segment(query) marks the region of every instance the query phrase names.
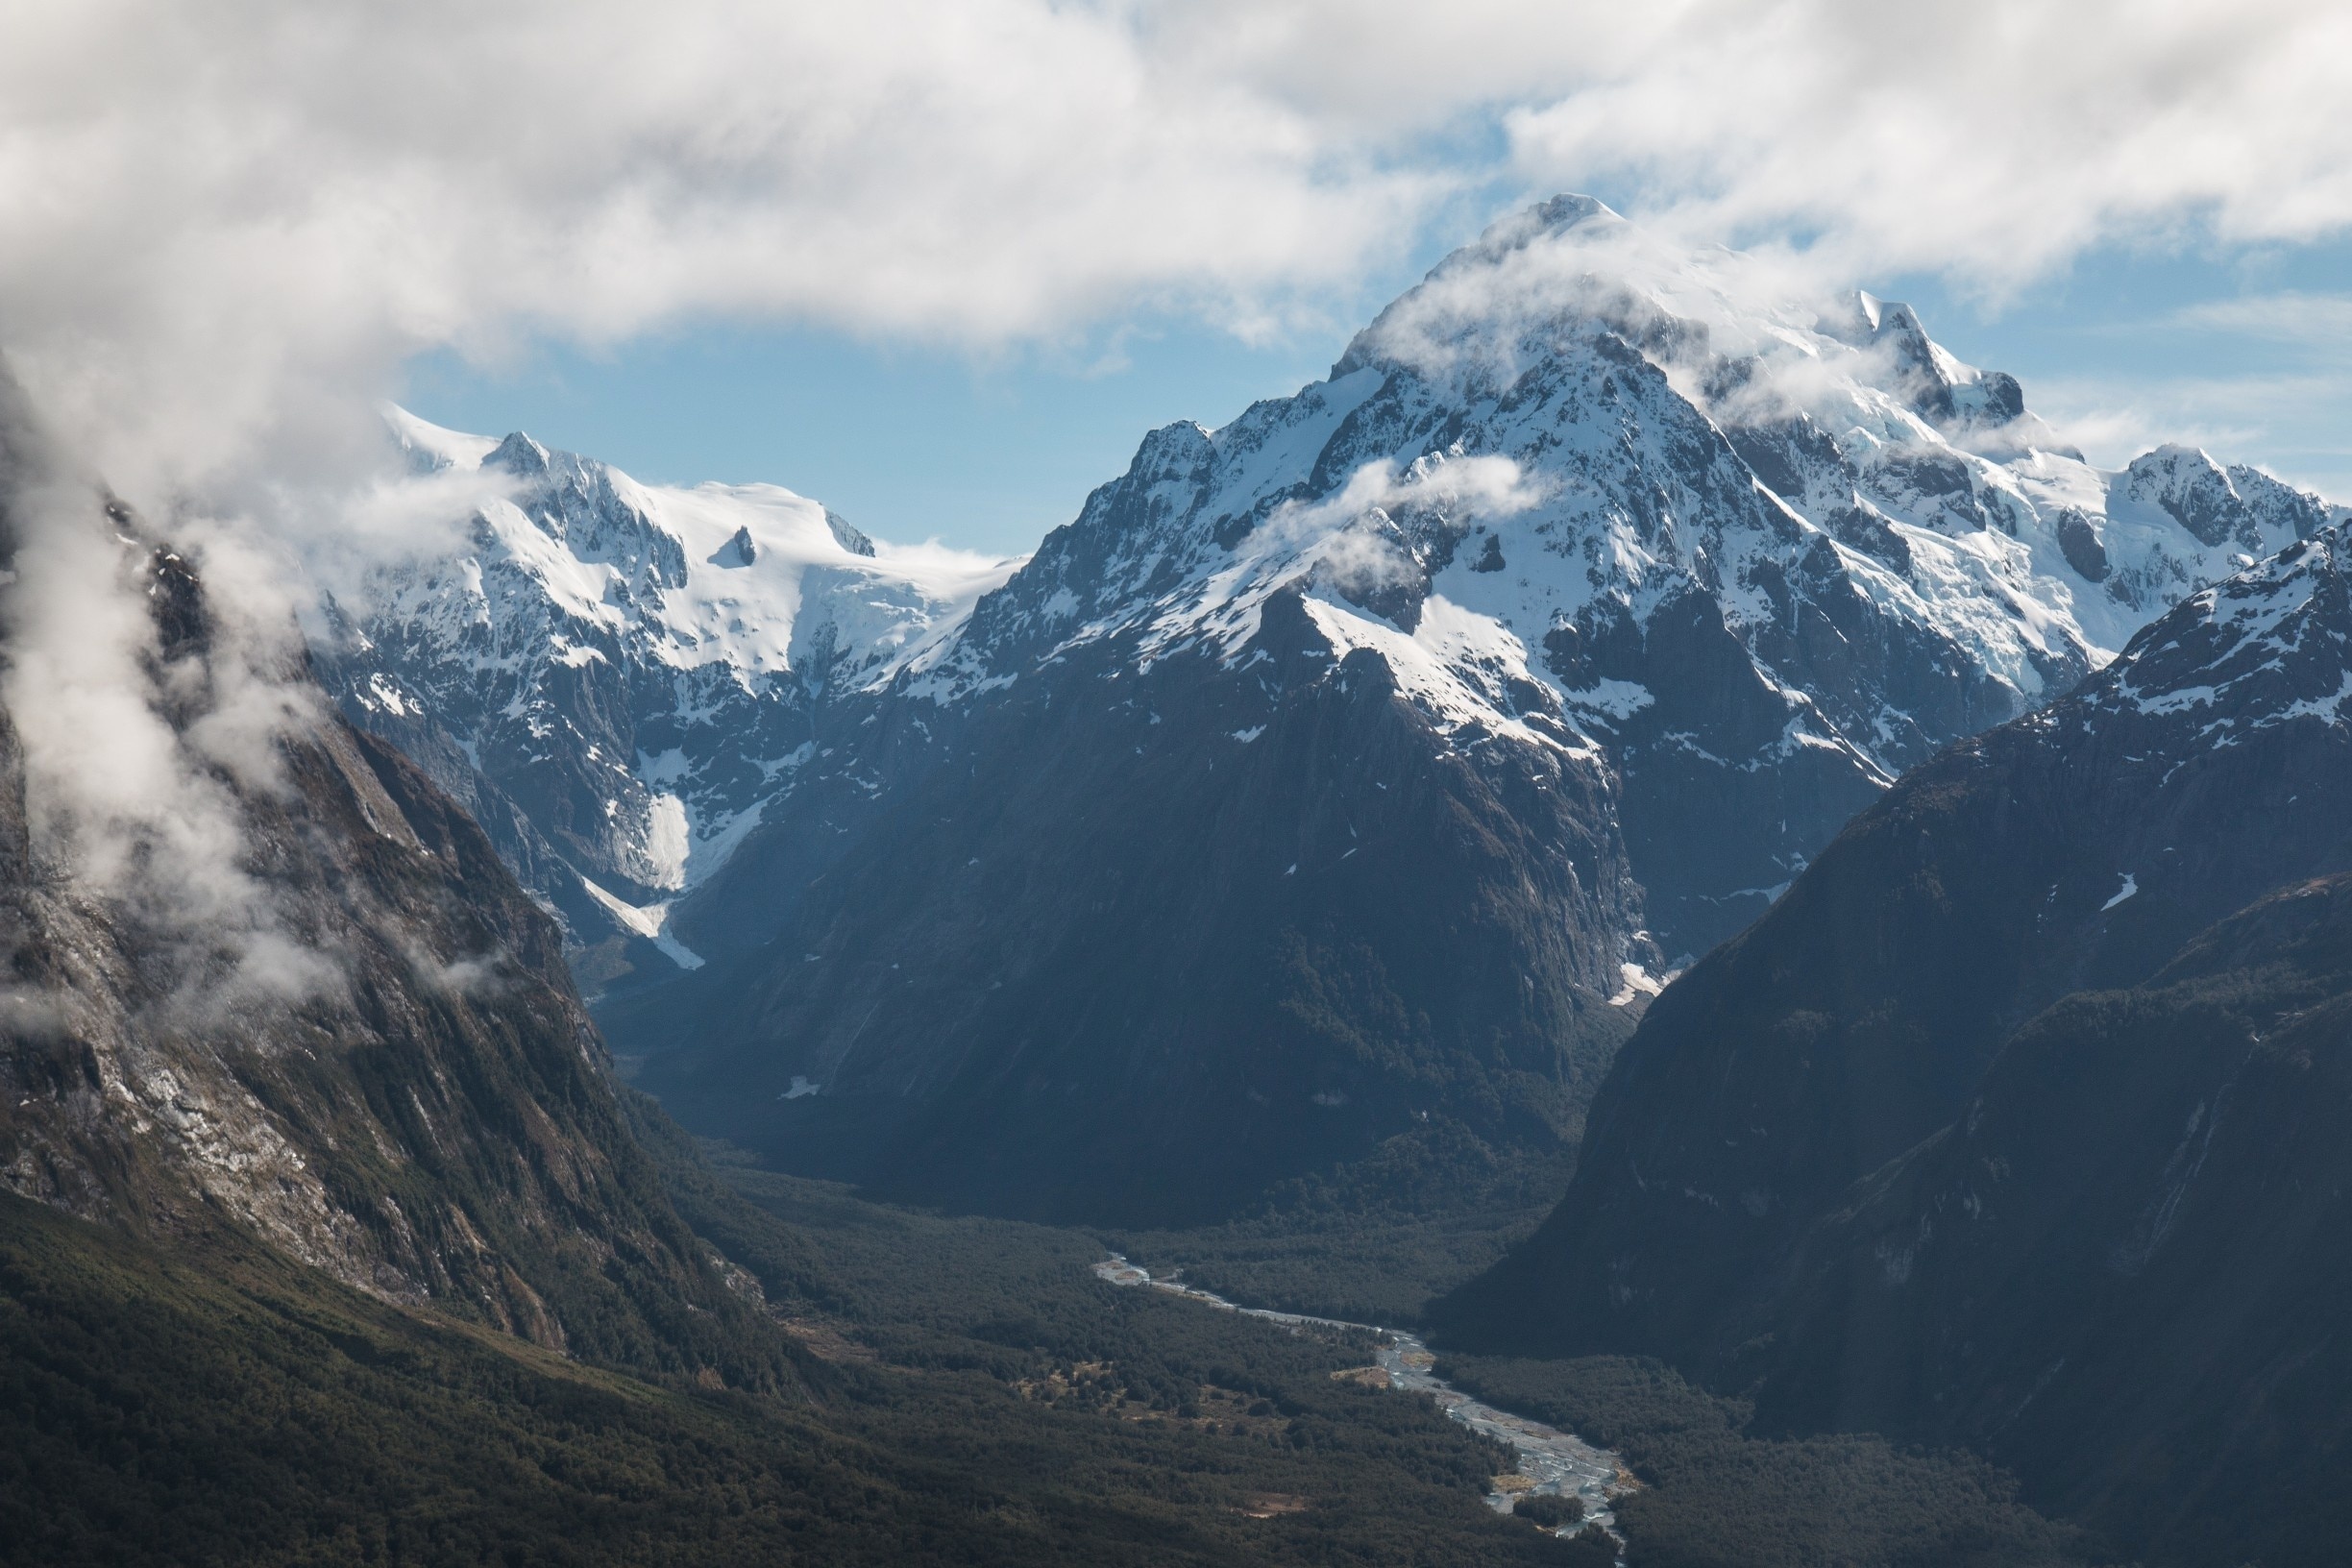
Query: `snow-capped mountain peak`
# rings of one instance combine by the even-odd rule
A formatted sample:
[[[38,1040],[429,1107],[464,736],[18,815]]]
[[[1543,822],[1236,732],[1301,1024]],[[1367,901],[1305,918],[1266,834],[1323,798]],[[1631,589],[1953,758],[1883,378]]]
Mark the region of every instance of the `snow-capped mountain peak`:
[[[1556,1151],[1643,994],[1626,976],[1665,971],[1751,923],[1899,772],[2081,685],[2167,608],[2329,522],[2324,502],[2184,449],[2100,471],[2033,418],[2024,387],[1939,347],[1914,310],[1870,295],[1784,297],[1756,258],[1677,246],[1584,198],[1564,198],[1500,224],[1380,313],[1324,380],[1214,426],[1165,426],[1025,562],[989,563],[858,542],[817,503],[763,487],[659,488],[529,444],[428,434],[431,452],[496,476],[463,549],[380,584],[337,669],[348,711],[429,755],[570,919],[612,1036],[698,1126],[812,1173],[1090,1216],[1128,1202],[1254,1203],[1265,1183],[1358,1157],[1439,1112],[1483,1139]],[[2134,913],[2161,891],[2139,859],[2100,868],[2099,901],[2135,871]],[[2333,697],[2334,678],[2294,685],[2286,703]]]
[[[1132,465],[943,645],[917,689],[938,703],[965,703],[1079,646],[1122,645],[1140,667],[1190,649],[1239,649],[1272,596],[1295,592],[1336,652],[1372,648],[1443,730],[1609,750],[1638,775],[1693,767],[1753,779],[1818,774],[1802,800],[1752,798],[1757,828],[1687,891],[1650,883],[1659,928],[1711,941],[1754,912],[1738,890],[1780,886],[1851,809],[1946,742],[2037,706],[2107,662],[2153,613],[2325,521],[2327,505],[2258,474],[2165,448],[2116,475],[2095,469],[2031,413],[2015,378],[1965,364],[1931,339],[1914,309],[1860,291],[1825,306],[1760,294],[1764,274],[1736,253],[1678,251],[1588,197],[1563,197],[1499,223],[1379,314],[1319,384],[1255,405],[1219,429],[1175,425],[1147,436]]]
[[[897,547],[871,540],[817,502],[771,484],[647,486],[606,464],[549,448],[519,431],[498,440],[448,430],[391,407],[386,422],[419,476],[476,471],[505,481],[483,489],[457,549],[378,573],[330,607],[333,630],[322,659],[348,710],[396,737],[485,818],[537,892],[563,912],[578,940],[644,926],[635,915],[614,926],[611,904],[638,913],[701,880],[758,821],[762,802],[819,749],[827,705],[883,684],[1019,565],[930,544]]]
[[[2347,580],[2345,524],[2333,522],[2246,570],[2189,597],[2130,649],[2131,657],[2085,697],[2095,708],[2130,709],[2142,717],[2178,716],[2191,724],[2193,741],[2171,743],[2165,751],[2175,757],[2205,747],[2237,746],[2254,732],[2300,718],[2342,727],[2352,699],[2352,580]]]

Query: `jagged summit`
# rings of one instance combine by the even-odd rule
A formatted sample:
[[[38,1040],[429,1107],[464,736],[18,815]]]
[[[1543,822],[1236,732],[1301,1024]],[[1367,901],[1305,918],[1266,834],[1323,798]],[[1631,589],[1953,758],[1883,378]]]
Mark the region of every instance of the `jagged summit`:
[[[1453,275],[1480,264],[1490,265],[1529,247],[1573,234],[1584,240],[1629,233],[1632,226],[1620,214],[1597,198],[1578,193],[1562,193],[1496,220],[1474,241],[1443,257],[1428,276],[1433,279]]]
[[[2192,723],[2197,742],[2216,747],[2236,746],[2261,730],[2301,719],[2340,728],[2352,695],[2352,561],[2346,560],[2348,524],[2339,521],[2323,525],[2271,557],[2191,597],[2144,633],[2084,696],[2096,708]],[[2193,744],[2182,742],[2168,749],[2183,753]]]
[[[551,464],[551,452],[525,432],[518,430],[509,434],[481,460],[481,466],[502,470],[519,478],[527,478],[547,473]]]
[[[2167,443],[2132,460],[2122,475],[2121,491],[2128,502],[2161,511],[2208,548],[2237,547],[2232,560],[2248,561],[2276,548],[2278,539],[2310,533],[2327,519],[2343,516],[2343,508],[2331,506],[2246,464],[2223,466],[2202,450]]]
[[[603,463],[548,448],[519,430],[498,441],[441,429],[395,407],[385,420],[419,474],[480,471],[500,477],[446,556],[382,570],[328,608],[319,667],[349,714],[400,743],[480,818],[534,892],[560,912],[577,947],[652,943],[678,964],[694,959],[664,933],[666,902],[718,865],[758,820],[762,800],[816,754],[827,709],[854,690],[882,681],[1014,566],[931,546],[881,547],[826,507],[775,485],[646,486]]]
[[[2329,514],[2322,503],[2250,474],[2150,481],[2145,459],[2119,477],[2095,470],[2030,413],[2016,379],[1966,365],[1932,341],[1911,308],[1857,292],[1832,312],[1745,298],[1735,257],[1675,253],[1589,198],[1565,197],[1515,216],[1444,261],[1359,335],[1329,380],[1212,430],[1179,423],[1146,437],[1132,467],[943,647],[915,689],[948,702],[1071,642],[1132,639],[1144,658],[1193,646],[1238,647],[1264,597],[1286,582],[1308,583],[1347,646],[1380,647],[1406,688],[1446,725],[1525,732],[1530,692],[1547,692],[1568,731],[1642,767],[1669,792],[1759,789],[1790,764],[1810,780],[1800,796],[1717,802],[1751,823],[1715,862],[1742,869],[1726,879],[1649,869],[1654,928],[1689,952],[1738,927],[1850,810],[1941,743],[2045,701],[2101,665],[2169,598],[2233,570],[2248,543],[2273,549]],[[1752,673],[1738,680],[1682,643],[1716,623]]]

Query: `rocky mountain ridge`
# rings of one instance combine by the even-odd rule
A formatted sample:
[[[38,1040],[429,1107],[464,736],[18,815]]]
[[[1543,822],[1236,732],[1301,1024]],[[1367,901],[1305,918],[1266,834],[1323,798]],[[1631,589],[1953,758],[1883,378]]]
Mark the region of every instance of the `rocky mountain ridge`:
[[[2069,690],[2171,600],[2328,521],[2331,508],[2261,474],[2164,448],[2113,474],[2086,464],[2029,413],[2015,380],[1959,364],[1902,307],[1859,295],[1824,308],[1753,299],[1737,257],[1671,255],[1596,202],[1565,197],[1499,225],[1384,312],[1319,384],[1254,406],[1219,430],[1172,425],[997,586],[874,657],[804,764],[779,772],[752,827],[658,926],[706,969],[638,968],[658,990],[607,1015],[656,1085],[705,1105],[751,1147],[858,1148],[867,1176],[910,1160],[951,1186],[1002,1160],[1054,1096],[1114,1125],[1150,1083],[1163,1163],[1205,1139],[1258,1149],[1236,1171],[1352,1151],[1472,1106],[1482,1136],[1541,1143],[1573,1137],[1602,1063],[1661,976],[1750,921],[1905,767]],[[1139,1046],[1102,977],[1164,968],[1184,952],[1195,968],[1146,986],[1186,1020]],[[1373,808],[1440,776],[1421,809],[1478,827],[1439,844]],[[996,1149],[956,1111],[982,1080],[1024,1104]],[[1319,1132],[1279,1156],[1281,1107],[1303,1105]],[[367,723],[365,658],[339,665],[346,709]],[[1508,1011],[1447,974],[1504,977]],[[1372,702],[1389,738],[1329,717]],[[1502,912],[1458,952],[1464,908]],[[1039,871],[1073,859],[1083,896]],[[1320,1045],[1275,1044],[1302,1017]],[[1228,1053],[1282,1064],[1256,1081]],[[1213,1010],[1187,993],[1256,998]]]
[[[772,800],[834,742],[833,728],[864,718],[853,702],[939,635],[1013,566],[938,548],[879,546],[827,509],[773,485],[647,487],[604,464],[548,450],[519,432],[498,442],[441,429],[396,409],[387,414],[412,470],[428,484],[470,476],[484,494],[449,551],[381,567],[326,601],[314,645],[321,676],[355,722],[395,742],[472,811],[529,888],[559,916],[589,984],[625,967],[628,948],[662,968],[699,962],[664,928],[669,904],[724,859]]]

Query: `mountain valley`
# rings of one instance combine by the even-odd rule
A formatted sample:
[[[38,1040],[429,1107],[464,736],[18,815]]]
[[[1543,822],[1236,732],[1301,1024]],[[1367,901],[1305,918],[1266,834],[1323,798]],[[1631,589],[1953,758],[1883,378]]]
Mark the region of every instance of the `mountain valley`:
[[[114,713],[113,740],[146,739],[170,765],[110,796],[59,747],[56,705],[17,677],[52,650],[36,606],[12,599],[0,874],[11,937],[0,1191],[0,1561],[35,1563],[1300,1562],[1480,1563],[1591,1558],[1485,1504],[1499,1453],[1432,1408],[1339,1378],[1369,1357],[1361,1336],[1293,1333],[1115,1290],[1092,1277],[1093,1238],[1015,1225],[943,1221],[869,1205],[841,1190],[728,1180],[653,1103],[621,1086],[565,969],[558,932],[461,809],[386,744],[346,725],[274,628],[249,626],[201,572],[50,447],[16,400],[0,398],[0,503],[12,585],[74,607],[63,628],[84,659],[118,636],[135,710]]]
[[[653,5],[20,0],[0,19],[0,1568],[2340,1568],[2352,1552],[2352,4],[1328,3],[1324,0],[678,0]]]
[[[2346,510],[2182,446],[2098,470],[2032,415],[2015,380],[1958,363],[1901,305],[1759,301],[1732,253],[1674,253],[1591,200],[1565,196],[1499,224],[1382,313],[1322,380],[1215,429],[1172,425],[1023,559],[889,544],[774,486],[656,487],[524,436],[470,437],[391,411],[414,548],[323,576],[305,647],[51,448],[12,389],[1,401],[0,902],[11,933],[0,1136],[0,1560],[80,1561],[1921,1564],[2327,1562],[2347,1383],[2327,1312],[2342,1266],[2343,1017],[2352,983],[2352,592]],[[1415,1328],[1440,1358],[1414,1375],[1615,1449],[1614,1540],[1423,1394],[1390,1391],[1400,1340],[1363,1323]],[[76,657],[115,657],[144,768],[60,745],[87,721],[39,681]],[[1268,1322],[1095,1277],[1108,1251],[1237,1301],[1346,1322]]]

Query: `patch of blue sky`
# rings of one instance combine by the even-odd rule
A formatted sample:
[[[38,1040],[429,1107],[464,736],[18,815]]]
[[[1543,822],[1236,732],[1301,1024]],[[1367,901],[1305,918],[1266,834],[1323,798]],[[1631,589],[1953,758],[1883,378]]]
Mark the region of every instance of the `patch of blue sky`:
[[[695,325],[598,351],[549,341],[487,366],[440,353],[410,364],[406,401],[429,420],[486,434],[525,429],[545,442],[601,457],[650,482],[770,480],[817,498],[875,535],[1015,554],[1075,515],[1090,489],[1118,475],[1146,430],[1183,418],[1216,427],[1259,398],[1286,395],[1323,375],[1360,324],[1479,223],[1458,207],[1452,233],[1430,235],[1353,289],[1248,340],[1194,315],[1137,313],[1061,343],[983,353],[870,338],[820,327]],[[2163,439],[2205,445],[2225,460],[2253,462],[2335,499],[2352,499],[2352,236],[2320,244],[2228,248],[2208,242],[2112,244],[2082,254],[2068,270],[2009,298],[1988,302],[1953,280],[1928,275],[1854,279],[1855,284],[1914,304],[1934,334],[1964,360],[2019,375],[2033,404],[2102,464],[2116,465]]]

